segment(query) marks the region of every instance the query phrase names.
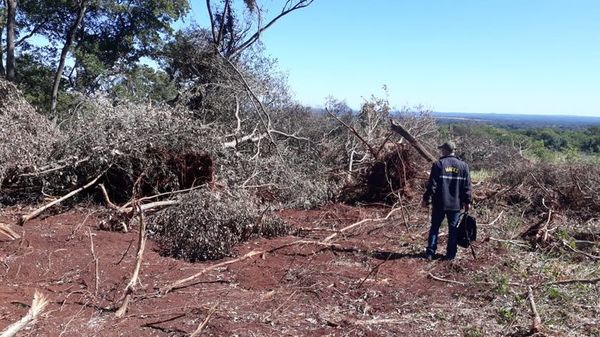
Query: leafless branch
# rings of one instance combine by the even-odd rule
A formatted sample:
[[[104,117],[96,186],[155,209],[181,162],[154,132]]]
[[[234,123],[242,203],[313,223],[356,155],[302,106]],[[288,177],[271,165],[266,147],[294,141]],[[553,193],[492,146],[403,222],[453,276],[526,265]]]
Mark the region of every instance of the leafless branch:
[[[92,186],[94,186],[97,182],[103,175],[105,173],[102,173],[82,187],[75,190],[58,199],[43,206],[39,208],[28,214],[22,216],[18,222],[18,225],[22,226],[23,224],[32,219],[35,218],[45,211],[53,206],[58,204],[70,198]]]
[[[312,4],[314,0],[301,0],[295,3],[291,0],[287,0],[280,13],[266,24],[264,27],[259,27],[255,33],[237,47],[231,51],[229,57],[234,57],[240,54],[258,40],[263,32],[269,28],[280,19],[290,13],[297,10],[307,7]]]
[[[116,317],[123,317],[127,310],[128,304],[134,291],[136,286],[139,282],[139,275],[143,258],[145,248],[146,240],[146,224],[143,211],[139,204],[136,204],[137,208],[138,215],[140,223],[139,233],[138,246],[136,257],[136,263],[130,279],[125,289],[120,307],[115,314]]]

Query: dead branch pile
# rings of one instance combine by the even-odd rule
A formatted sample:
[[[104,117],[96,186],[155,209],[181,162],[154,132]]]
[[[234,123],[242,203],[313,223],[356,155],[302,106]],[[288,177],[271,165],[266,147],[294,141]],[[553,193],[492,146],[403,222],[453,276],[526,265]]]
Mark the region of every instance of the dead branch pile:
[[[104,184],[112,200],[116,202],[125,202],[131,198],[134,185],[139,178],[142,195],[150,195],[168,191],[179,190],[206,183],[214,179],[213,160],[208,151],[220,145],[212,134],[215,128],[208,128],[192,118],[188,112],[165,107],[155,107],[127,104],[114,106],[107,101],[100,99],[83,102],[80,112],[76,112],[71,119],[63,123],[63,133],[67,136],[54,144],[54,149],[47,158],[47,165],[31,172],[20,172],[13,181],[13,185],[30,186],[49,194],[61,195],[80,186],[100,174],[102,178],[97,182]]]
[[[523,144],[520,144],[518,139],[513,139],[509,136],[499,139],[495,139],[480,129],[472,127],[473,125],[468,124],[452,125],[446,137],[455,140],[457,147],[456,153],[461,158],[467,162],[472,170],[500,170],[509,168],[515,165],[524,165],[529,161],[523,156],[526,149]]]
[[[211,191],[207,189],[201,189],[182,196],[179,204],[166,209],[158,213],[151,218],[149,228],[151,236],[160,244],[164,254],[191,261],[219,259],[229,255],[233,246],[254,236],[274,236],[286,234],[288,230],[287,225],[277,217],[263,217],[256,203],[246,191],[240,190]]]
[[[564,213],[570,217],[575,217],[584,221],[597,216],[600,211],[600,168],[596,165],[589,163],[573,163],[565,164],[539,163],[535,165],[518,165],[503,171],[496,177],[496,182],[506,187],[515,186],[512,190],[502,195],[502,199],[509,204],[527,203],[529,213],[536,214],[552,211]]]
[[[55,143],[64,139],[56,126],[45,117],[41,115],[28,103],[22,97],[15,85],[0,79],[0,191],[11,184],[18,172],[34,172],[44,165]]]
[[[347,184],[342,192],[342,198],[347,202],[353,203],[360,202],[382,202],[392,204],[402,197],[412,198],[415,190],[419,188],[418,180],[419,176],[424,179],[427,177],[419,172],[427,166],[418,156],[413,149],[404,144],[388,143],[385,150],[380,154],[378,159],[368,163],[357,171],[356,178]],[[422,165],[420,171],[418,165]]]
[[[292,208],[299,208],[308,209],[323,205],[335,199],[339,192],[340,184],[327,173],[327,169],[322,163],[319,158],[307,151],[301,151],[291,146],[280,146],[278,151],[283,160],[277,155],[265,155],[259,159],[245,160],[241,158],[229,161],[227,165],[223,165],[223,158],[219,162],[219,173],[222,178],[227,181],[229,186],[236,186],[243,188],[256,195],[261,202]],[[282,140],[281,144],[285,144]]]
[[[332,139],[329,144],[328,152],[331,157],[328,161],[345,166],[338,173],[344,175],[343,188],[340,199],[349,203],[366,202],[381,202],[393,204],[403,197],[413,197],[412,191],[420,186],[419,178],[425,179],[427,173],[419,173],[428,169],[428,165],[403,138],[399,138],[390,128],[389,119],[392,115],[387,100],[374,97],[365,102],[357,115],[338,102],[331,103],[326,112],[337,122],[338,127],[329,133]],[[411,109],[404,109],[395,115],[409,133],[420,140],[437,137],[437,127],[429,112],[421,107]],[[429,147],[428,142],[423,142]]]
[[[600,213],[600,170],[596,164],[580,162],[582,163],[539,163],[535,165],[516,166],[500,173],[495,182],[502,186],[502,191],[492,196],[490,201],[504,203],[512,209],[517,210],[523,214],[523,220],[530,225],[521,233],[521,237],[530,241],[537,246],[558,246],[594,259],[600,259],[592,249],[591,254],[578,250],[578,240],[595,241],[600,237],[600,225],[597,221]]]

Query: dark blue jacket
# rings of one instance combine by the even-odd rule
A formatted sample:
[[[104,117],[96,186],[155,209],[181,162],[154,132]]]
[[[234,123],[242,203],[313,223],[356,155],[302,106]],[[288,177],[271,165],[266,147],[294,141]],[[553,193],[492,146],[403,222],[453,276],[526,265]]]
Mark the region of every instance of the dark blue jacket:
[[[454,210],[460,210],[463,205],[471,202],[471,180],[468,165],[453,155],[442,157],[432,165],[429,181],[423,199],[427,203],[432,203],[433,209]]]

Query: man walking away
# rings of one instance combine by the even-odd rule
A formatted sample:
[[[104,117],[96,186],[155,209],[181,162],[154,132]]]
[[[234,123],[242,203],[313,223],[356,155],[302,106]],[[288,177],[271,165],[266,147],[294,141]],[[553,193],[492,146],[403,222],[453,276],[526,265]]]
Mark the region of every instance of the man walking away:
[[[468,165],[456,157],[454,153],[456,145],[452,142],[447,142],[438,147],[441,151],[441,158],[432,165],[431,171],[426,191],[423,197],[422,206],[427,207],[432,204],[431,227],[429,232],[428,243],[425,256],[428,260],[432,260],[435,255],[437,247],[439,228],[444,218],[447,218],[449,229],[447,247],[445,260],[454,260],[457,250],[457,228],[459,220],[461,207],[468,212],[471,201],[471,180]]]

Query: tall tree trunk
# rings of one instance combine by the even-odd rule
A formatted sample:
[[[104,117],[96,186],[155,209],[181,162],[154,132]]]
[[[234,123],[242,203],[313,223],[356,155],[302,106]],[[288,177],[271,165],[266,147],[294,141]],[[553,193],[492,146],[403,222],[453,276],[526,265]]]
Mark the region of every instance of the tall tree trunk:
[[[68,53],[73,43],[75,35],[80,26],[86,11],[87,7],[86,0],[81,0],[78,11],[76,20],[70,28],[67,34],[66,38],[61,54],[59,62],[54,78],[53,87],[51,97],[51,107],[50,111],[53,119],[56,119],[56,109],[58,96],[58,92],[61,78],[63,73],[66,60]]]
[[[0,42],[0,76],[4,76],[5,74],[4,61],[3,54],[3,47]],[[2,38],[4,30],[4,25],[3,23],[0,23],[0,41],[2,41]],[[0,20],[0,22],[2,22],[2,20]]]
[[[6,78],[11,81],[15,81],[15,34],[16,16],[17,0],[6,0],[7,14],[7,25],[6,23],[7,31],[7,40],[6,73]]]

